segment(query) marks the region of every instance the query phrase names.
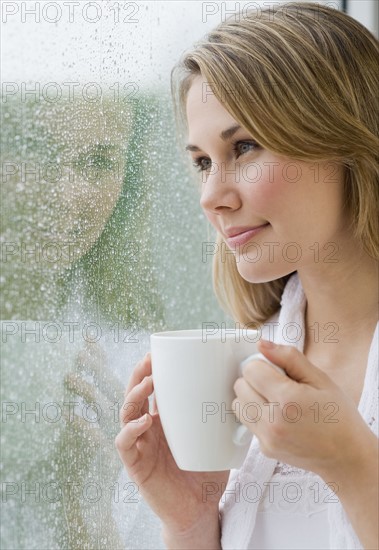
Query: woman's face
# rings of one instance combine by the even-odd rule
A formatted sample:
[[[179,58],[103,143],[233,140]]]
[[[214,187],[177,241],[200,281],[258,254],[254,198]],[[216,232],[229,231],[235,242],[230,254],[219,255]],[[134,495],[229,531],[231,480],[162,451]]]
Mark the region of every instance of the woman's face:
[[[338,261],[338,251],[347,234],[345,217],[343,213],[343,167],[331,162],[308,163],[277,155],[256,144],[253,137],[242,126],[232,135],[221,138],[221,133],[238,124],[213,94],[209,93],[211,86],[200,76],[195,78],[188,93],[187,100],[188,143],[197,147],[189,147],[192,158],[204,170],[199,173],[201,194],[200,204],[210,222],[224,238],[227,244],[221,252],[223,258],[232,252],[235,256],[238,271],[245,280],[255,283],[275,280],[305,266],[313,266]],[[258,232],[246,234],[233,240],[226,240],[230,235],[264,225]]]
[[[121,112],[120,105],[108,99],[101,104],[82,101],[70,102],[68,100],[40,106],[32,104],[26,112],[25,128],[20,128],[22,140],[16,141],[12,127],[8,129],[10,137],[9,157],[16,168],[6,179],[3,189],[5,204],[5,225],[8,241],[18,243],[17,253],[12,254],[10,269],[15,270],[18,259],[20,270],[30,269],[33,259],[47,270],[55,272],[56,268],[66,268],[85,253],[99,237],[116,204],[122,188],[126,158],[126,148],[130,138],[133,119],[132,109],[126,104]],[[35,255],[29,254],[27,262],[23,261],[22,245],[27,242],[27,248],[37,251]],[[19,126],[23,120],[23,110],[17,109],[16,116]]]

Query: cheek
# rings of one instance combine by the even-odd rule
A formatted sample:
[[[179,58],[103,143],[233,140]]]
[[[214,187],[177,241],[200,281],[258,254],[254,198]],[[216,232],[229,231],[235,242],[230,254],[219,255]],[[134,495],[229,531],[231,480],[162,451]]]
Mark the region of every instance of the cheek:
[[[203,210],[202,208],[203,213],[211,224],[211,225],[217,229],[218,228],[217,223],[217,216],[211,213],[207,210],[203,208]]]
[[[285,167],[283,163],[264,161],[260,166],[260,170],[255,169],[255,175],[251,171],[246,171],[248,191],[248,199],[255,212],[263,217],[277,216],[280,214],[284,215],[286,205],[291,203],[294,198],[295,194],[294,186],[285,179]],[[287,170],[290,176],[291,171]]]
[[[272,162],[263,162],[261,178],[255,183],[250,185],[250,190],[248,195],[251,208],[263,219],[267,219],[279,233],[291,240],[300,238],[300,234],[308,235],[310,240],[329,238],[339,232],[343,226],[343,173],[342,169],[336,175],[333,181],[330,181],[331,163],[316,165],[294,161]]]

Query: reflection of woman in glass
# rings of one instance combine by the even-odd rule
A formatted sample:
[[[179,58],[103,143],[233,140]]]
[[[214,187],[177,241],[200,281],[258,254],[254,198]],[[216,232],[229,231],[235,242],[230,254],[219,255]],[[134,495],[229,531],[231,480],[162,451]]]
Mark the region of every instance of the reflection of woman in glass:
[[[4,479],[18,489],[18,495],[8,495],[3,511],[11,515],[2,538],[4,546],[64,548],[123,547],[112,514],[112,507],[129,496],[123,487],[117,485],[120,467],[113,444],[117,424],[114,417],[115,405],[122,397],[122,383],[136,357],[140,356],[147,336],[143,329],[161,327],[163,312],[150,266],[150,241],[146,238],[150,203],[144,184],[142,156],[152,134],[145,115],[153,109],[155,99],[142,96],[121,105],[104,100],[101,105],[82,102],[66,102],[41,106],[30,103],[4,105],[3,153],[8,165],[7,177],[3,181],[2,264],[3,320],[2,397],[19,408],[23,401],[28,409],[39,407],[40,414],[33,424],[30,413],[22,423],[18,414],[9,415],[3,431],[4,443],[2,454]],[[85,405],[98,403],[103,414],[98,423],[81,417]],[[42,492],[38,500],[32,495],[20,504],[22,482],[29,489],[38,486]],[[100,341],[91,344],[92,331],[82,333],[86,323],[98,327]],[[70,325],[74,328],[70,335],[66,330],[54,343],[54,330]],[[48,415],[60,408],[66,415],[56,422],[49,421]],[[130,496],[128,513],[139,505]],[[73,410],[63,406],[64,402],[79,402]],[[48,499],[42,489],[50,484]],[[49,402],[56,404],[49,409],[43,407]],[[24,336],[30,328],[38,332]],[[103,491],[98,502],[96,489]]]
[[[235,384],[237,411],[250,402],[261,404],[262,419],[255,423],[239,418],[255,435],[247,458],[241,469],[230,472],[198,473],[178,470],[162,430],[156,405],[149,409],[148,397],[153,393],[150,355],[137,365],[129,381],[116,444],[125,467],[163,523],[163,532],[168,548],[376,548],[378,537],[378,309],[378,160],[379,140],[377,91],[379,42],[361,25],[343,13],[311,3],[292,3],[227,19],[182,57],[173,75],[180,77],[173,93],[187,126],[188,149],[201,174],[201,206],[218,234],[219,253],[214,260],[214,285],[221,302],[239,323],[260,322],[266,338],[280,345],[259,344],[260,351],[271,361],[287,370],[284,378],[264,362],[252,361]],[[301,330],[297,339],[283,329],[288,323]],[[300,496],[284,492],[288,481],[300,489]],[[204,499],[204,483],[213,482],[213,493]],[[251,262],[254,246],[262,251],[258,261]],[[222,245],[234,252],[221,257]],[[276,404],[275,416],[264,404]],[[275,321],[277,329],[272,335],[267,330]],[[139,407],[127,407],[128,403],[138,403]]]
[[[145,168],[142,156],[154,132],[146,114],[154,111],[156,99],[142,96],[120,104],[105,100],[100,108],[98,104],[79,101],[37,106],[30,102],[20,104],[15,100],[3,105],[2,155],[6,161],[2,189],[2,291],[5,298],[1,318],[55,319],[69,299],[71,308],[81,291],[85,290],[84,308],[92,307],[94,315],[126,323],[159,323],[163,313],[152,279],[150,241],[137,236],[146,229],[151,207],[144,177]]]

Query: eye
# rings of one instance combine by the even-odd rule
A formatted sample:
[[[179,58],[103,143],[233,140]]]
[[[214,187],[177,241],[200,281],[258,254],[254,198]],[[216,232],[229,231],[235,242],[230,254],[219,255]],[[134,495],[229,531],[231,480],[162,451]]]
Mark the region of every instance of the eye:
[[[78,157],[74,162],[74,166],[79,170],[93,167],[103,171],[113,171],[115,168],[117,163],[114,159],[117,152],[117,147],[109,144],[99,144],[85,151],[81,152]]]
[[[211,167],[211,163],[212,164],[210,159],[206,157],[200,157],[196,159],[195,159],[193,163],[193,166],[196,167],[199,172],[207,170]]]
[[[248,140],[250,141],[238,141],[233,143],[233,149],[236,153],[243,154],[244,154],[250,151],[250,150],[254,150],[260,147],[258,143],[252,140]]]
[[[252,150],[260,148],[260,145],[256,142],[252,140],[240,140],[242,141],[233,142],[233,151],[237,152],[236,158],[243,154],[245,154]],[[206,171],[206,170],[210,169],[212,163],[209,157],[198,157],[200,158],[194,159],[193,166],[196,167],[198,172]]]

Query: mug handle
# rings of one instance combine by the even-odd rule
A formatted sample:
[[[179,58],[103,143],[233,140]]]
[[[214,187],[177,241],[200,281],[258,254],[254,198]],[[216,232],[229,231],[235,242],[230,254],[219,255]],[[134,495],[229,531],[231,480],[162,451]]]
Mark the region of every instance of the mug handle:
[[[243,446],[247,444],[252,438],[252,434],[245,425],[238,422],[234,431],[233,436],[233,442],[238,446]],[[261,353],[256,353],[249,356],[245,359],[239,364],[239,371],[241,376],[244,365],[253,360],[257,359],[265,361],[273,367],[280,373],[287,376],[284,370],[271,362]]]

